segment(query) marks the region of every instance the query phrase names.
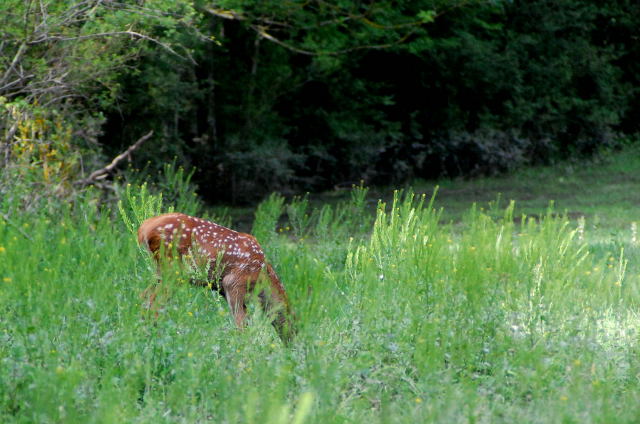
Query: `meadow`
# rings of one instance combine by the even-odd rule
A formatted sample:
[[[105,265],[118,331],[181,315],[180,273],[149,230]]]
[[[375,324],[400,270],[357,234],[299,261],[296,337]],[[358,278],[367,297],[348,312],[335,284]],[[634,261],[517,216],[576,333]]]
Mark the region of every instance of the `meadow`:
[[[224,299],[206,289],[190,286],[179,273],[164,272],[158,317],[146,310],[141,293],[156,284],[155,266],[137,245],[133,231],[145,217],[172,209],[204,215],[223,224],[233,224],[226,213],[203,209],[183,172],[173,172],[165,196],[141,183],[119,186],[119,207],[99,207],[91,195],[72,204],[47,200],[34,210],[22,209],[18,195],[0,199],[0,417],[0,422],[37,423],[214,423],[561,422],[637,422],[640,417],[639,275],[637,230],[637,149],[616,153],[584,167],[567,165],[522,171],[505,177],[440,182],[439,194],[429,182],[416,183],[415,191],[374,192],[358,186],[330,202],[273,195],[257,206],[251,227],[287,288],[300,329],[290,346],[283,345],[254,301],[250,303],[250,325],[242,331],[236,330]]]

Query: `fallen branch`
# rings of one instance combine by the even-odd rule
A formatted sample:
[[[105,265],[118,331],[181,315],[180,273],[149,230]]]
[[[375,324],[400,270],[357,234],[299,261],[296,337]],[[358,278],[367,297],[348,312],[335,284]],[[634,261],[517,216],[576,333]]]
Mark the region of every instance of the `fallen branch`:
[[[130,158],[131,153],[136,150],[147,140],[153,135],[153,129],[139,139],[125,151],[116,157],[106,166],[91,173],[87,178],[77,181],[76,184],[81,185],[86,185],[93,184],[107,177],[110,172],[124,159],[128,157]]]

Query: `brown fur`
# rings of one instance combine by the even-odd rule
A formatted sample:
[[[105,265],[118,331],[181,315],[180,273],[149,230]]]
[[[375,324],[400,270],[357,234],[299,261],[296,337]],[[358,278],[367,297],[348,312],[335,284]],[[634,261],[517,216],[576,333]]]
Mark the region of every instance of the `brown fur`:
[[[165,255],[169,258],[174,250],[179,256],[192,255],[209,263],[211,270],[219,270],[218,274],[210,272],[209,280],[219,278],[219,281],[209,281],[227,300],[237,325],[243,327],[246,315],[245,297],[261,282],[258,295],[262,307],[266,312],[275,314],[273,324],[283,340],[288,341],[293,334],[292,316],[286,292],[272,266],[265,261],[264,252],[254,237],[248,234],[237,232],[214,223],[180,213],[169,213],[150,218],[144,221],[138,229],[138,240],[140,244],[146,245],[156,261],[159,262],[163,243]],[[219,258],[221,263],[216,263]]]

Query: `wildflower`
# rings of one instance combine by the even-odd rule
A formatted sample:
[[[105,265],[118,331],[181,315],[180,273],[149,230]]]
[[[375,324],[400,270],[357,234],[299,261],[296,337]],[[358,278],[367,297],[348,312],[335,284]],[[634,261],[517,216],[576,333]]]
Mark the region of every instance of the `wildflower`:
[[[3,280],[3,282],[8,283],[9,283],[13,280],[9,277],[4,277]]]
[[[621,287],[621,281],[615,281],[614,284],[616,287]]]
[[[417,397],[414,399],[416,403],[422,403],[422,399],[419,397]]]
[[[2,246],[0,246],[0,253],[5,253],[6,249]]]
[[[577,359],[573,361],[574,366],[578,367],[579,366],[581,365],[581,360],[579,359]]]
[[[188,352],[187,356],[189,357],[193,357],[193,353],[192,352]]]
[[[568,399],[569,398],[565,395],[562,395],[560,398],[561,401],[567,401]]]
[[[193,315],[194,314],[190,311],[187,312],[188,316],[192,317]]]

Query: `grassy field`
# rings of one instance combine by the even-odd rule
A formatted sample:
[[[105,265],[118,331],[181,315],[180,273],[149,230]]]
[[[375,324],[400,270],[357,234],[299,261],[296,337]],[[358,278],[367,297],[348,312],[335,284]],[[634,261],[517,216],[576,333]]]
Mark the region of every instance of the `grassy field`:
[[[297,316],[299,332],[291,346],[283,346],[259,309],[251,302],[251,323],[243,332],[235,329],[226,304],[218,295],[180,282],[181,275],[165,274],[158,318],[144,309],[141,293],[155,283],[154,266],[137,245],[132,230],[145,216],[172,206],[135,185],[122,192],[121,210],[99,210],[89,201],[70,206],[55,205],[36,213],[20,213],[14,198],[0,199],[4,219],[0,219],[0,422],[128,423],[199,422],[231,423],[522,422],[636,422],[640,419],[639,272],[638,240],[632,223],[638,219],[640,160],[637,150],[628,150],[587,165],[567,165],[523,171],[507,177],[468,181],[442,181],[434,201],[432,184],[416,183],[416,194],[358,189],[335,198],[331,194],[286,202],[276,195],[259,205],[252,228],[284,282]],[[172,201],[177,209],[193,213],[198,207],[187,191]]]

